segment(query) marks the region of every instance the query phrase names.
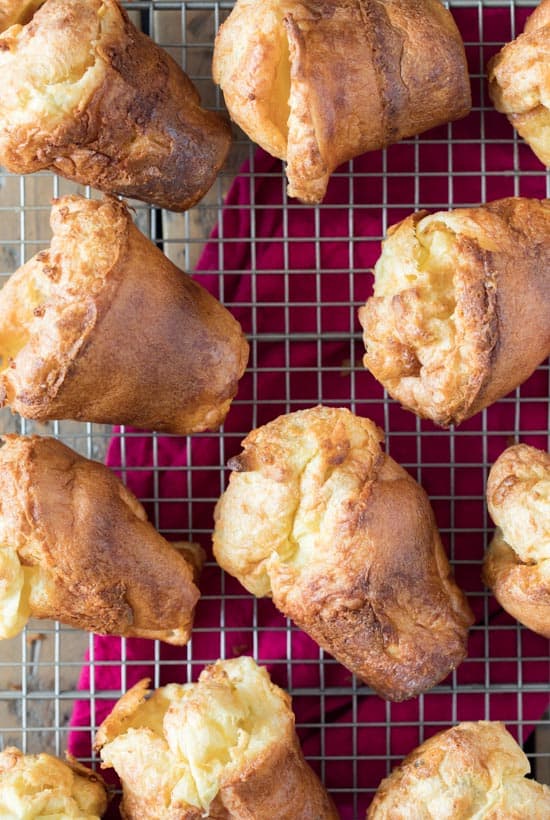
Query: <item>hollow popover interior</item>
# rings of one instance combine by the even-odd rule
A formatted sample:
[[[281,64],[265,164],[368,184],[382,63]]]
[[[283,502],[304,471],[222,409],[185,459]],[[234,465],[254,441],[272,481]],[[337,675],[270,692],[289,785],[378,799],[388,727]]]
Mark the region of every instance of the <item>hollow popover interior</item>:
[[[250,657],[241,657],[227,661],[220,661],[202,673],[197,683],[183,685],[171,684],[156,690],[145,700],[148,681],[143,681],[127,693],[100,728],[95,742],[101,749],[102,765],[114,767],[126,788],[141,792],[145,801],[151,793],[168,808],[170,804],[183,802],[207,811],[224,781],[235,771],[244,770],[286,731],[292,716],[285,693],[272,684],[266,670],[257,666]]]

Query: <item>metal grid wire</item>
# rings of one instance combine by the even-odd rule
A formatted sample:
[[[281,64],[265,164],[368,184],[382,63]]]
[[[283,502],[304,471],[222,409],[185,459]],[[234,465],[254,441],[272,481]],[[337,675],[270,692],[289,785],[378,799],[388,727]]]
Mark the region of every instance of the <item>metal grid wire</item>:
[[[198,278],[237,314],[250,341],[252,359],[223,431],[179,440],[121,429],[114,432],[110,462],[144,502],[152,521],[169,538],[189,538],[209,547],[213,505],[227,483],[226,463],[250,429],[280,414],[321,402],[347,407],[378,422],[386,434],[386,448],[428,491],[457,577],[476,613],[469,657],[445,682],[410,704],[385,704],[282,618],[274,624],[272,603],[255,600],[209,561],[205,571],[208,591],[199,605],[196,630],[187,649],[175,651],[152,642],[137,655],[123,639],[114,657],[99,661],[97,641],[56,623],[32,622],[20,637],[0,646],[1,725],[4,744],[15,744],[27,751],[49,750],[61,754],[67,746],[68,722],[75,700],[91,704],[90,723],[80,728],[90,745],[96,726],[96,712],[118,697],[146,666],[155,686],[174,680],[195,680],[206,663],[246,650],[271,668],[273,678],[291,692],[305,753],[341,805],[343,817],[362,817],[379,781],[413,747],[438,730],[467,719],[502,719],[526,748],[537,777],[550,782],[550,722],[546,716],[549,672],[548,643],[497,610],[478,576],[491,530],[483,495],[489,466],[509,443],[520,440],[547,449],[550,428],[549,367],[545,363],[521,389],[455,430],[442,431],[400,409],[360,365],[363,350],[356,312],[371,291],[371,268],[387,228],[414,209],[470,206],[502,195],[550,196],[550,178],[487,99],[484,76],[487,59],[521,30],[531,4],[458,0],[449,4],[465,39],[475,107],[468,118],[346,165],[335,174],[331,186],[346,186],[345,206],[328,202],[312,209],[287,200],[281,164],[270,163],[238,132],[226,167],[203,202],[185,215],[165,214],[135,202],[136,223],[179,266],[191,271],[213,226],[214,266]],[[130,4],[134,21],[178,59],[193,78],[207,107],[223,108],[222,99],[210,80],[210,60],[214,35],[233,3],[138,1]],[[0,172],[0,271],[5,277],[49,242],[49,198],[71,192],[93,193],[46,173],[24,178]],[[2,412],[2,429],[55,435],[88,457],[103,460],[111,432],[107,427],[69,422],[35,425]],[[241,189],[249,203],[232,200],[223,213],[222,200],[243,160]],[[80,692],[76,686],[86,647],[89,653],[90,683]],[[245,233],[231,230],[231,213],[246,223]],[[243,265],[235,265],[237,247],[247,246]],[[101,689],[105,667],[110,669],[109,688]],[[138,464],[131,455],[137,442],[142,449]],[[276,196],[264,197],[266,185]]]

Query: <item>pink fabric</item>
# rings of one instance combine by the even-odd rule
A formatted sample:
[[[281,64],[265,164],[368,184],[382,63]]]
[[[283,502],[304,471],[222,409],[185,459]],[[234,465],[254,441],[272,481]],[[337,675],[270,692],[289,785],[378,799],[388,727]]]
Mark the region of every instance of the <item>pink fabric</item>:
[[[275,682],[292,690],[303,749],[319,772],[325,758],[324,778],[344,818],[363,817],[373,790],[397,761],[427,736],[460,720],[501,719],[518,736],[514,722],[524,721],[523,740],[547,707],[550,672],[547,641],[522,628],[484,596],[479,569],[485,546],[482,530],[487,521],[483,500],[484,470],[510,442],[509,433],[518,425],[525,433],[521,440],[545,448],[548,406],[548,372],[540,369],[520,390],[528,400],[516,411],[515,402],[503,401],[462,425],[453,437],[391,404],[388,413],[390,436],[386,447],[395,459],[406,464],[422,464],[419,480],[434,499],[434,508],[447,547],[453,546],[456,580],[468,594],[479,625],[470,632],[469,659],[454,673],[457,695],[440,688],[404,704],[387,704],[375,695],[361,695],[353,712],[351,699],[338,688],[351,686],[352,676],[336,662],[325,663],[320,681],[317,646],[295,627],[287,636],[285,621],[268,600],[255,602],[231,577],[222,581],[220,570],[211,562],[204,571],[193,639],[193,658],[214,660],[223,655],[252,654],[267,665]],[[284,183],[280,163],[259,151],[244,165],[227,198],[226,207],[197,268],[197,280],[226,303],[248,332],[258,334],[254,350],[255,375],[247,372],[225,426],[224,459],[239,451],[239,435],[283,412],[314,404],[320,389],[324,403],[348,405],[352,385],[356,396],[355,411],[386,426],[381,388],[367,372],[349,372],[350,302],[363,302],[372,291],[369,271],[380,252],[379,239],[385,231],[380,203],[388,200],[390,225],[408,214],[415,201],[414,156],[422,172],[417,198],[426,207],[444,208],[449,200],[447,126],[419,139],[389,148],[385,167],[381,151],[354,160],[352,181],[341,174],[332,179],[324,207],[314,210],[291,201],[284,211]],[[136,432],[125,436],[123,460],[120,436],[115,431],[106,462],[117,471],[125,464],[124,480],[140,499],[161,498],[159,505],[146,504],[153,519],[163,531],[211,531],[213,503],[220,492],[220,441],[215,434],[184,438],[152,437]],[[485,151],[466,141],[479,139],[481,81],[473,80],[474,110],[469,118],[452,126],[453,201],[465,205],[513,194],[545,196],[545,181],[541,166],[522,143],[515,157],[507,120],[492,110],[484,113]],[[187,680],[187,650],[160,646],[160,675],[155,678],[153,642],[128,639],[124,655],[120,639],[94,636],[93,658],[84,664],[78,688],[87,691],[122,691],[146,675],[157,685]],[[75,703],[69,749],[83,759],[90,756],[92,731],[110,711],[113,701],[87,698]],[[468,48],[471,71],[480,75],[485,61],[498,47],[479,51],[477,8],[454,10]],[[484,40],[501,43],[512,37],[509,15],[498,9],[483,9]],[[286,346],[268,335],[285,331],[311,334],[311,338]],[[507,171],[516,167],[534,172],[519,179],[518,188]],[[355,809],[350,795],[355,769],[360,791]],[[187,498],[191,491],[195,499],[192,522],[186,502],[169,501]],[[431,433],[417,449],[417,429]],[[261,630],[256,636],[251,627],[255,608]],[[340,304],[317,312],[317,300]],[[317,227],[322,239],[318,256],[313,239]],[[291,367],[288,395],[283,368]],[[150,467],[160,464],[157,486]],[[362,347],[358,339],[354,356],[360,362]],[[253,395],[262,400],[252,416]],[[482,189],[480,170],[490,172]],[[456,496],[453,522],[449,496]],[[226,629],[223,634],[217,629],[222,615]],[[318,293],[315,270],[322,270]],[[517,11],[518,27],[527,14]],[[202,536],[203,546],[209,551],[209,537]],[[224,270],[222,293],[218,270]],[[191,667],[194,680],[201,667]],[[490,622],[490,633],[480,626]],[[483,424],[490,433],[483,439]]]

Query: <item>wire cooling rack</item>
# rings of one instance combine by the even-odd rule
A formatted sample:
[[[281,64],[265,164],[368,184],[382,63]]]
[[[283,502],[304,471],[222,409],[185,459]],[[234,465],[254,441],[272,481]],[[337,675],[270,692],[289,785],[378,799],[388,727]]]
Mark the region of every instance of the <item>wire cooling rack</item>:
[[[483,493],[490,465],[508,444],[520,440],[545,449],[550,443],[549,365],[545,362],[523,387],[457,429],[444,432],[400,409],[361,366],[362,344],[356,313],[372,289],[371,270],[387,227],[414,209],[469,206],[505,195],[550,196],[550,178],[487,98],[484,76],[488,58],[521,30],[532,4],[455,0],[450,6],[465,40],[471,75],[474,106],[469,118],[346,164],[334,176],[326,203],[313,209],[286,199],[282,166],[260,153],[237,130],[231,157],[206,199],[185,215],[166,214],[135,202],[136,223],[180,268],[193,269],[211,229],[216,230],[197,278],[237,314],[251,343],[251,361],[223,431],[181,439],[115,429],[109,451],[110,463],[143,501],[153,522],[168,538],[193,538],[209,548],[213,506],[228,480],[225,465],[250,429],[282,413],[324,402],[348,407],[377,421],[386,433],[386,448],[429,492],[458,583],[465,589],[477,619],[471,633],[469,658],[445,681],[429,693],[405,704],[383,703],[276,612],[269,601],[257,601],[208,561],[193,639],[184,651],[153,643],[111,640],[109,645],[56,623],[32,622],[21,636],[0,645],[0,720],[4,745],[63,753],[68,743],[69,721],[75,702],[87,717],[72,734],[82,759],[95,762],[90,747],[98,720],[127,687],[146,672],[155,685],[195,679],[206,663],[246,651],[268,665],[275,680],[291,692],[304,751],[338,802],[343,818],[361,818],[380,780],[411,749],[430,735],[463,719],[503,719],[527,751],[537,778],[550,782],[550,722],[547,716],[550,671],[548,642],[525,629],[499,610],[480,582],[480,565],[492,530]],[[138,2],[129,4],[134,21],[185,66],[208,107],[224,108],[209,75],[214,34],[231,9],[231,2]],[[0,271],[5,277],[49,242],[49,200],[67,192],[93,193],[45,173],[24,178],[0,172]],[[112,430],[96,425],[61,422],[37,426],[2,411],[2,430],[55,435],[90,458],[104,459]],[[240,167],[239,184],[222,212],[223,199]],[[76,689],[86,649],[89,655]]]

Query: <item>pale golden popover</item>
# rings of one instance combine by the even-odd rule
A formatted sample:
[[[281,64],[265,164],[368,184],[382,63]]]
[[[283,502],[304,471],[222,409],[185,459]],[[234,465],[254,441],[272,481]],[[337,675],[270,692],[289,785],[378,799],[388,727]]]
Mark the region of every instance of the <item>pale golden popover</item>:
[[[531,772],[528,759],[502,723],[481,721],[461,723],[432,737],[417,748],[381,784],[367,814],[367,820],[547,820],[550,816],[550,788],[526,777]]]
[[[550,0],[542,0],[525,24],[524,32],[500,51],[489,63],[489,93],[497,110],[506,114],[511,124],[526,141],[541,162],[546,166],[550,165]]]
[[[484,579],[503,608],[530,629],[550,639],[550,454],[524,444],[518,444],[510,447],[503,452],[491,468],[487,486],[487,500],[490,514],[497,528],[484,562]]]
[[[99,820],[106,811],[108,802],[106,788],[101,776],[79,763],[76,759],[68,754],[66,763],[48,754],[24,754],[16,747],[7,747],[0,754],[0,817],[5,820]]]
[[[97,731],[96,746],[101,752],[102,768],[114,767],[123,785],[122,816],[128,820],[198,820],[211,817],[227,820],[337,820],[338,815],[329,796],[303,756],[294,727],[295,720],[289,696],[271,682],[266,669],[259,667],[248,656],[219,661],[202,672],[197,683],[168,685],[149,693],[147,680],[141,681],[124,695]]]
[[[430,214],[425,211],[416,212],[390,229],[375,267],[374,294],[359,312],[366,349],[364,364],[403,407],[442,426],[461,423],[521,385],[550,354],[550,200],[510,197],[480,206]]]

